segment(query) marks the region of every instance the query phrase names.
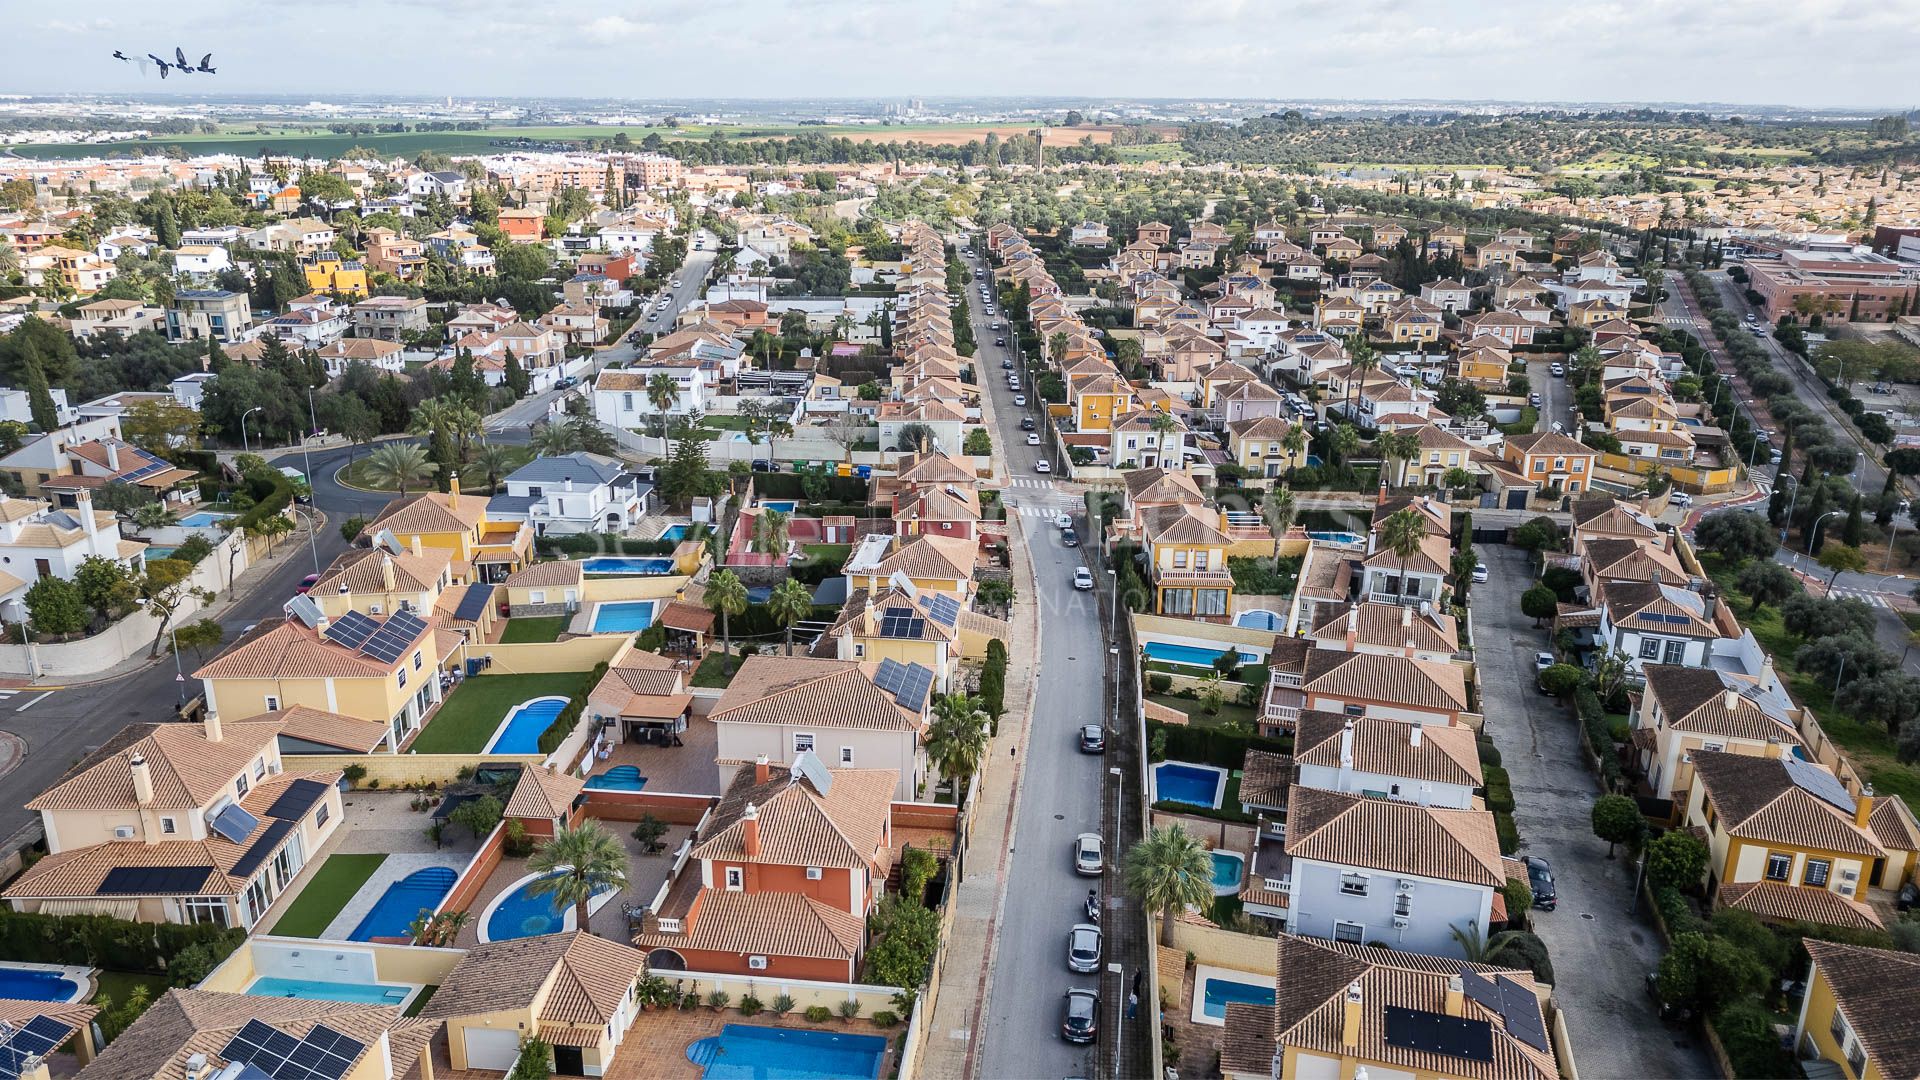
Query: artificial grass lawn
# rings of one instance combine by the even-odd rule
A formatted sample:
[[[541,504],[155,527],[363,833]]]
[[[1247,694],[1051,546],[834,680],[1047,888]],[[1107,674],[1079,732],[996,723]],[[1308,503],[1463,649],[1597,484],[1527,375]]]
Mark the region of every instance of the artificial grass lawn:
[[[570,697],[585,690],[586,672],[552,674],[480,675],[469,678],[451,693],[411,747],[412,753],[480,753],[501,722],[514,707],[534,698],[546,696]]]
[[[412,1017],[419,1015],[438,989],[437,985],[429,984],[424,987],[405,1011],[403,1016]]]
[[[743,660],[739,657],[718,653],[709,653],[704,657],[694,673],[691,682],[695,687],[723,688],[729,685]]]
[[[319,937],[347,903],[370,878],[387,857],[384,853],[365,854],[337,854],[329,856],[309,880],[306,886],[275,924],[272,932],[277,935],[311,938]]]
[[[1198,700],[1171,695],[1149,694],[1148,700],[1187,714],[1194,727],[1218,727],[1237,722],[1245,725],[1245,730],[1251,731],[1256,729],[1257,710],[1230,702],[1222,704],[1217,714],[1209,715],[1203,710]]]
[[[556,641],[568,622],[568,615],[518,618],[509,619],[501,639],[501,644],[528,643],[544,643]]]
[[[116,1007],[128,1001],[135,988],[143,986],[148,990],[149,1002],[156,1000],[165,994],[168,988],[167,976],[141,972],[130,972],[110,970],[100,970],[95,973],[96,982],[94,1003],[98,1004],[102,997],[109,998]]]

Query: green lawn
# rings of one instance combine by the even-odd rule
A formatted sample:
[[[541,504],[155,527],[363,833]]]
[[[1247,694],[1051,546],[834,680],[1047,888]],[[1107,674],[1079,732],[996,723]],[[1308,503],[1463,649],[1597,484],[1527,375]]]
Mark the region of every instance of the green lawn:
[[[1161,695],[1149,694],[1147,699],[1161,705],[1187,713],[1193,725],[1199,727],[1218,727],[1237,722],[1245,725],[1247,731],[1255,730],[1258,713],[1255,709],[1229,702],[1223,704],[1217,714],[1210,715],[1204,712],[1198,700],[1171,695]]]
[[[328,857],[309,880],[302,892],[286,910],[274,926],[273,934],[309,938],[318,938],[346,904],[384,862],[386,855],[382,853],[367,854],[336,854]]]
[[[732,677],[737,671],[742,661],[740,657],[709,652],[702,660],[690,681],[694,687],[723,688],[729,685]]]
[[[543,643],[556,641],[565,628],[569,619],[565,614],[556,616],[517,618],[509,619],[501,639],[501,644],[528,643]]]
[[[96,991],[94,1003],[98,1004],[103,997],[110,999],[116,1007],[128,1001],[135,988],[143,986],[147,988],[150,1003],[164,995],[169,987],[166,976],[147,973],[101,970],[96,973]]]
[[[480,753],[501,722],[514,707],[530,699],[546,696],[570,697],[584,689],[587,672],[554,674],[482,675],[467,679],[445,701],[410,749],[415,753]]]
[[[802,546],[806,558],[810,561],[837,567],[843,565],[851,551],[853,545],[843,544],[807,544]]]

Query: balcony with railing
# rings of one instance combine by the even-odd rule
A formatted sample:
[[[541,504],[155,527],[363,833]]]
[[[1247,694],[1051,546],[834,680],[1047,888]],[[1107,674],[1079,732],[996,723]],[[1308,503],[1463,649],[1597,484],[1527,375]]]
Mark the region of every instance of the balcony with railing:
[[[1298,675],[1292,677],[1294,685],[1286,685],[1282,680],[1287,676],[1279,676],[1269,684],[1264,705],[1263,719],[1268,723],[1290,727],[1296,723],[1305,704],[1305,695],[1298,685]]]

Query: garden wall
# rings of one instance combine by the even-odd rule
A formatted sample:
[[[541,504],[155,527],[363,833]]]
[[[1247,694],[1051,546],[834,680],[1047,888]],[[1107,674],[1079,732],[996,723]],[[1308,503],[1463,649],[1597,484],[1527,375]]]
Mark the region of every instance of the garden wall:
[[[556,642],[505,644],[474,644],[466,646],[465,657],[491,656],[493,664],[476,676],[546,673],[586,673],[602,662],[610,665],[632,645],[633,635],[621,634],[578,637]]]
[[[1222,651],[1230,644],[1264,657],[1270,653],[1275,632],[1237,627],[1229,624],[1202,622],[1181,618],[1135,613],[1132,617],[1136,639],[1142,643],[1156,641],[1214,647],[1215,652]]]
[[[444,898],[434,914],[469,910],[479,897],[491,875],[501,862],[506,835],[504,818],[492,831],[473,856],[453,887]]]
[[[539,768],[544,760],[543,755],[533,754],[356,754],[290,755],[286,758],[289,767],[296,765],[316,771],[343,770],[352,765],[359,765],[367,771],[357,785],[362,788],[369,787],[371,781],[378,780],[382,787],[393,787],[411,782],[443,785],[456,781],[461,768],[490,766],[519,765],[525,768]]]
[[[681,575],[662,575],[657,576],[608,577],[586,576],[582,580],[581,597],[583,602],[661,599],[671,599],[687,585],[688,578]]]
[[[860,1017],[870,1017],[878,1011],[898,1011],[893,999],[898,988],[860,984],[777,979],[763,975],[753,976],[682,971],[666,971],[659,973],[675,982],[677,990],[697,992],[703,999],[715,989],[727,992],[735,1003],[749,994],[769,1003],[783,992],[795,1000],[795,1014],[817,1005],[836,1012],[840,1003],[847,1000],[857,1001],[861,1006]],[[822,1026],[830,1027],[838,1024],[837,1018]]]
[[[671,825],[697,825],[717,801],[713,796],[656,792],[631,792],[612,790],[590,789],[584,792],[587,799],[583,809],[586,816],[605,821],[637,822],[649,814]]]

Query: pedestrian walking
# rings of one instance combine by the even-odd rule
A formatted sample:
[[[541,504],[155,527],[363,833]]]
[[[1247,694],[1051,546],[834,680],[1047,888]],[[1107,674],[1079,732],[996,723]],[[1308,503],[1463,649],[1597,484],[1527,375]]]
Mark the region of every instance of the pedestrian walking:
[[[1129,991],[1126,1013],[1126,1019],[1131,1020],[1135,1018],[1137,1010],[1138,1000],[1137,992]]]

